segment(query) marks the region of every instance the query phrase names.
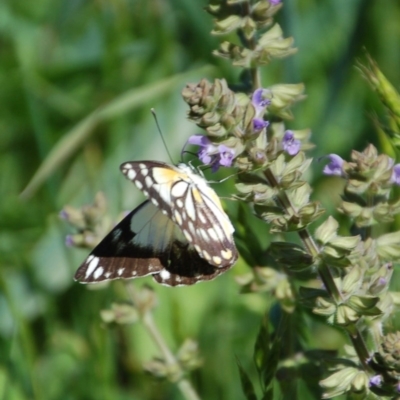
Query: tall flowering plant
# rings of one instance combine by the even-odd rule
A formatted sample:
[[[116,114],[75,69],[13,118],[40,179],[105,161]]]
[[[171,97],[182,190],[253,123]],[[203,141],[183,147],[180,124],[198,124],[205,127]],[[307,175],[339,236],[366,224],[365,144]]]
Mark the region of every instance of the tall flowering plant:
[[[270,399],[293,390],[293,375],[302,378],[316,398],[332,398],[345,394],[350,398],[362,399],[397,398],[400,394],[400,332],[387,332],[384,324],[399,301],[399,296],[389,290],[394,265],[400,258],[400,231],[378,234],[374,228],[379,224],[393,222],[400,210],[400,200],[393,194],[400,183],[400,164],[370,145],[363,151],[353,151],[348,161],[335,154],[326,155],[320,165],[328,179],[342,179],[344,184],[339,212],[352,223],[348,237],[338,234],[339,223],[311,198],[312,189],[304,177],[312,161],[305,153],[312,147],[309,129],[289,130],[286,125],[293,117],[290,106],[304,99],[304,86],[300,84],[275,84],[269,87],[263,87],[260,69],[267,67],[272,60],[295,54],[292,38],[286,38],[274,18],[283,5],[280,0],[211,0],[207,10],[215,19],[212,35],[238,37],[237,42],[223,41],[214,54],[230,61],[234,67],[242,69],[247,79],[242,91],[233,91],[224,79],[187,84],[181,93],[189,108],[188,117],[201,129],[201,133],[191,136],[187,142],[196,147],[199,161],[215,171],[224,167],[237,168],[236,198],[243,203],[249,204],[257,217],[266,223],[280,239],[272,242],[259,258],[267,261],[261,265],[249,262],[252,272],[237,278],[243,292],[267,292],[276,298],[279,320],[274,326],[265,317],[255,342],[253,358],[260,378],[261,388],[257,389],[244,368],[238,363],[242,386],[247,400]],[[147,369],[158,377],[165,377],[178,384],[187,399],[199,399],[188,381],[182,378],[184,372],[200,365],[196,345],[192,342],[184,344],[176,356],[166,349],[149,314],[155,303],[153,295],[147,291],[133,295],[134,306],[116,306],[101,313],[106,322],[126,323],[135,321],[141,317],[165,356],[147,365]],[[94,206],[78,210],[67,207],[61,215],[79,228],[80,234],[68,236],[68,245],[91,246],[94,239],[103,234],[104,199],[99,195]],[[304,320],[311,315],[318,317],[347,335],[348,345],[336,354],[322,350],[312,351],[304,344],[307,336]],[[369,67],[360,66],[364,75],[383,98],[399,131],[398,111],[400,99],[371,60]],[[252,225],[242,220],[237,234],[243,248],[250,247]],[[281,240],[288,233],[297,234],[299,243]],[[400,136],[395,134],[392,141],[396,148]],[[311,370],[316,374],[305,373]]]
[[[252,273],[239,279],[244,291],[268,291],[275,296],[283,311],[281,325],[274,333],[275,341],[267,340],[270,333],[263,322],[256,344],[254,358],[262,382],[263,399],[272,398],[273,378],[277,377],[285,393],[285,365],[290,359],[300,372],[302,363],[319,365],[322,358],[329,367],[321,375],[320,385],[323,398],[332,398],[345,393],[356,398],[391,398],[400,394],[399,333],[383,334],[383,323],[393,311],[397,297],[388,291],[394,263],[400,258],[400,232],[385,233],[377,236],[373,228],[378,224],[392,222],[400,210],[400,201],[393,196],[393,188],[400,183],[400,165],[387,155],[381,154],[370,144],[363,152],[353,151],[348,162],[335,154],[328,155],[323,169],[324,175],[340,177],[345,182],[339,211],[351,221],[353,227],[348,237],[338,234],[339,223],[331,216],[327,216],[320,204],[311,200],[311,188],[303,177],[311,163],[305,152],[312,146],[309,142],[310,133],[308,129],[296,130],[286,129],[286,121],[292,120],[291,105],[304,98],[302,84],[277,84],[270,87],[263,87],[260,70],[276,58],[287,57],[295,52],[292,38],[285,38],[279,25],[274,22],[274,17],[283,5],[280,1],[240,1],[212,1],[207,9],[215,18],[213,34],[221,36],[235,32],[240,40],[236,43],[224,41],[214,53],[231,61],[232,65],[250,72],[251,83],[245,92],[233,92],[224,80],[206,81],[188,85],[183,91],[183,97],[190,107],[189,118],[205,131],[204,135],[194,135],[188,141],[198,146],[198,156],[201,162],[211,166],[214,171],[220,167],[233,166],[239,170],[236,187],[239,200],[252,204],[255,214],[269,225],[273,233],[283,234],[296,232],[302,244],[278,241],[272,242],[266,252],[273,262],[273,267],[268,265],[253,265]],[[297,361],[299,348],[291,353],[282,351],[285,319],[283,315],[297,313],[304,308],[324,318],[327,323],[347,333],[349,341],[340,358],[333,358],[323,351],[318,362],[301,346],[303,354],[301,363]],[[256,399],[255,390],[245,371],[240,367],[243,386],[248,399]],[[311,230],[310,225],[317,220],[322,221],[316,229]],[[309,284],[314,277],[318,278],[317,285]],[[303,281],[308,272],[308,284]],[[365,70],[366,77],[372,76]]]

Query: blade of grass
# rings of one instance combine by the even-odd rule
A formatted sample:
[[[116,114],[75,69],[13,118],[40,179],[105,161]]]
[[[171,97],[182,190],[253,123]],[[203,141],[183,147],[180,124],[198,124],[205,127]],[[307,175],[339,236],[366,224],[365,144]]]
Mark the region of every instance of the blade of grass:
[[[142,107],[144,103],[153,100],[174,89],[191,77],[198,74],[205,75],[209,75],[214,67],[206,66],[196,70],[176,75],[148,85],[139,88],[131,89],[106,105],[100,107],[91,113],[81,121],[61,138],[48,155],[33,176],[25,188],[20,194],[21,198],[26,199],[31,198],[44,182],[69,158],[75,153],[90,136],[93,132],[95,127],[100,123],[114,118],[138,107]]]

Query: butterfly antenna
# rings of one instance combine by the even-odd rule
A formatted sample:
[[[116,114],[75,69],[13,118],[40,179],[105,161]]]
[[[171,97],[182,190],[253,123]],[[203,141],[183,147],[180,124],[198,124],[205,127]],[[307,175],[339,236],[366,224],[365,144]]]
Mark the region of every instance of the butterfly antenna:
[[[173,160],[169,151],[168,148],[167,144],[161,130],[156,113],[154,108],[151,108],[151,112],[153,116],[159,133],[162,140],[167,153],[172,164],[173,162]]]

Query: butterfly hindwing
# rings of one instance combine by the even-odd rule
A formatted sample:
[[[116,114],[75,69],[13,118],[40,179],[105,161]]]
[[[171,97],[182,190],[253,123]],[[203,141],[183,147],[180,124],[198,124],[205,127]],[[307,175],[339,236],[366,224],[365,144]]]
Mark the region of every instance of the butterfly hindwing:
[[[168,225],[171,225],[168,219],[161,214],[162,219],[154,220],[159,213],[158,209],[146,201],[130,213],[99,243],[80,267],[75,274],[75,279],[83,283],[97,282],[122,278],[126,279],[144,276],[154,273],[163,269],[162,265],[159,258],[160,254],[165,251],[166,245],[161,243],[157,246],[151,243],[151,236],[155,228],[155,224],[161,225],[162,229],[168,229]],[[137,228],[133,228],[133,222],[137,221]]]
[[[199,281],[210,280],[223,272],[230,267],[216,268],[200,257],[194,247],[190,245],[180,230],[173,221],[152,203],[146,201],[125,217],[100,243],[91,253],[75,274],[75,279],[83,283],[90,283],[116,279],[129,279],[152,274],[155,280],[160,283],[172,286],[193,284]]]

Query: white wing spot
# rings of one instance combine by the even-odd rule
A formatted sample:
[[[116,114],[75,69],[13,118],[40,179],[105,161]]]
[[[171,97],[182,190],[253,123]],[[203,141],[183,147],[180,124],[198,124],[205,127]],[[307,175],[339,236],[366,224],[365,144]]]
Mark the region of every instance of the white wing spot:
[[[185,208],[188,215],[194,222],[196,218],[196,215],[195,204],[194,204],[192,196],[188,194],[186,197],[185,204]]]
[[[196,230],[193,223],[191,222],[193,221],[189,221],[188,224],[189,231],[194,234],[196,234]]]
[[[104,272],[104,268],[100,266],[94,271],[93,275],[94,279],[98,279],[103,273]]]
[[[153,184],[153,181],[151,177],[150,176],[146,176],[145,181],[146,186],[149,188],[151,188]]]
[[[160,210],[162,211],[162,214],[167,215],[168,214],[166,210],[164,209]]]
[[[202,211],[198,211],[198,214],[197,215],[199,219],[201,222],[201,223],[205,224],[207,222]]]
[[[180,181],[176,183],[172,186],[171,195],[177,198],[182,197],[185,193],[188,187],[188,183],[184,181]]]
[[[187,219],[187,215],[185,211],[183,211],[182,214],[182,219],[185,220]]]
[[[215,234],[220,241],[223,241],[225,238],[225,236],[223,232],[219,226],[218,225],[214,225],[216,226],[213,226],[213,230]]]
[[[182,280],[181,275],[180,277],[179,274],[176,278],[176,280],[179,284]]]
[[[158,207],[159,205],[159,201],[158,203],[157,199],[153,198],[151,200],[154,205]]]
[[[162,280],[168,280],[171,276],[170,272],[165,269],[164,269],[160,271],[159,274]]]
[[[181,225],[182,223],[182,218],[180,214],[176,209],[174,212],[175,221],[176,221],[178,225]]]
[[[125,269],[126,268],[119,268],[117,271],[117,272],[120,277],[123,273]]]
[[[176,203],[179,208],[182,208],[183,207],[183,203],[181,199],[177,199]]]
[[[132,276],[133,276],[137,275],[137,271],[135,270],[132,271]]]
[[[228,249],[229,250],[222,250],[221,252],[221,256],[226,260],[230,260],[232,257],[232,251]]]
[[[154,267],[151,263],[148,267],[149,272],[150,271],[153,271],[154,269]]]
[[[189,242],[192,242],[193,241],[192,237],[189,232],[185,229],[182,231],[184,235]]]
[[[208,242],[210,241],[210,237],[206,234],[208,233],[203,229],[201,228],[197,230],[198,235],[202,237],[204,240],[204,241]]]
[[[139,163],[139,168],[142,169],[147,169],[146,165],[143,163]]]
[[[220,257],[216,256],[215,255],[212,259],[212,262],[213,260],[214,264],[219,265],[221,264],[222,260]]]
[[[209,253],[205,250],[203,250],[202,253],[203,257],[208,261],[212,260],[211,259],[211,257]]]
[[[88,255],[87,262],[88,263],[90,263],[92,261],[95,256],[94,255],[90,255],[89,257]]]
[[[218,236],[213,228],[209,228],[207,231],[208,235],[215,241],[218,241]]]
[[[195,244],[194,247],[198,254],[199,253],[200,254],[201,253],[201,249],[199,245]]]
[[[149,195],[148,191],[144,190],[142,190],[143,193],[147,198]]]
[[[124,170],[130,169],[134,168],[131,166],[133,165],[129,163],[125,163],[123,169],[124,167]]]
[[[153,187],[156,191],[157,189],[160,196],[165,202],[165,203],[170,204],[171,199],[170,196],[170,186],[169,184],[165,184],[161,185],[157,184],[157,186],[153,185]]]
[[[136,176],[136,174],[135,170],[131,169],[130,169],[126,172],[127,174],[127,175],[130,180],[134,180]]]
[[[109,278],[111,276],[111,272],[106,272],[105,275],[106,278]]]
[[[97,257],[93,256],[93,257],[90,261],[88,265],[86,270],[85,277],[86,279],[90,276],[97,266],[99,262],[100,259]]]
[[[137,180],[134,182],[136,186],[139,190],[142,190],[143,189],[143,185],[142,182],[141,182]]]

